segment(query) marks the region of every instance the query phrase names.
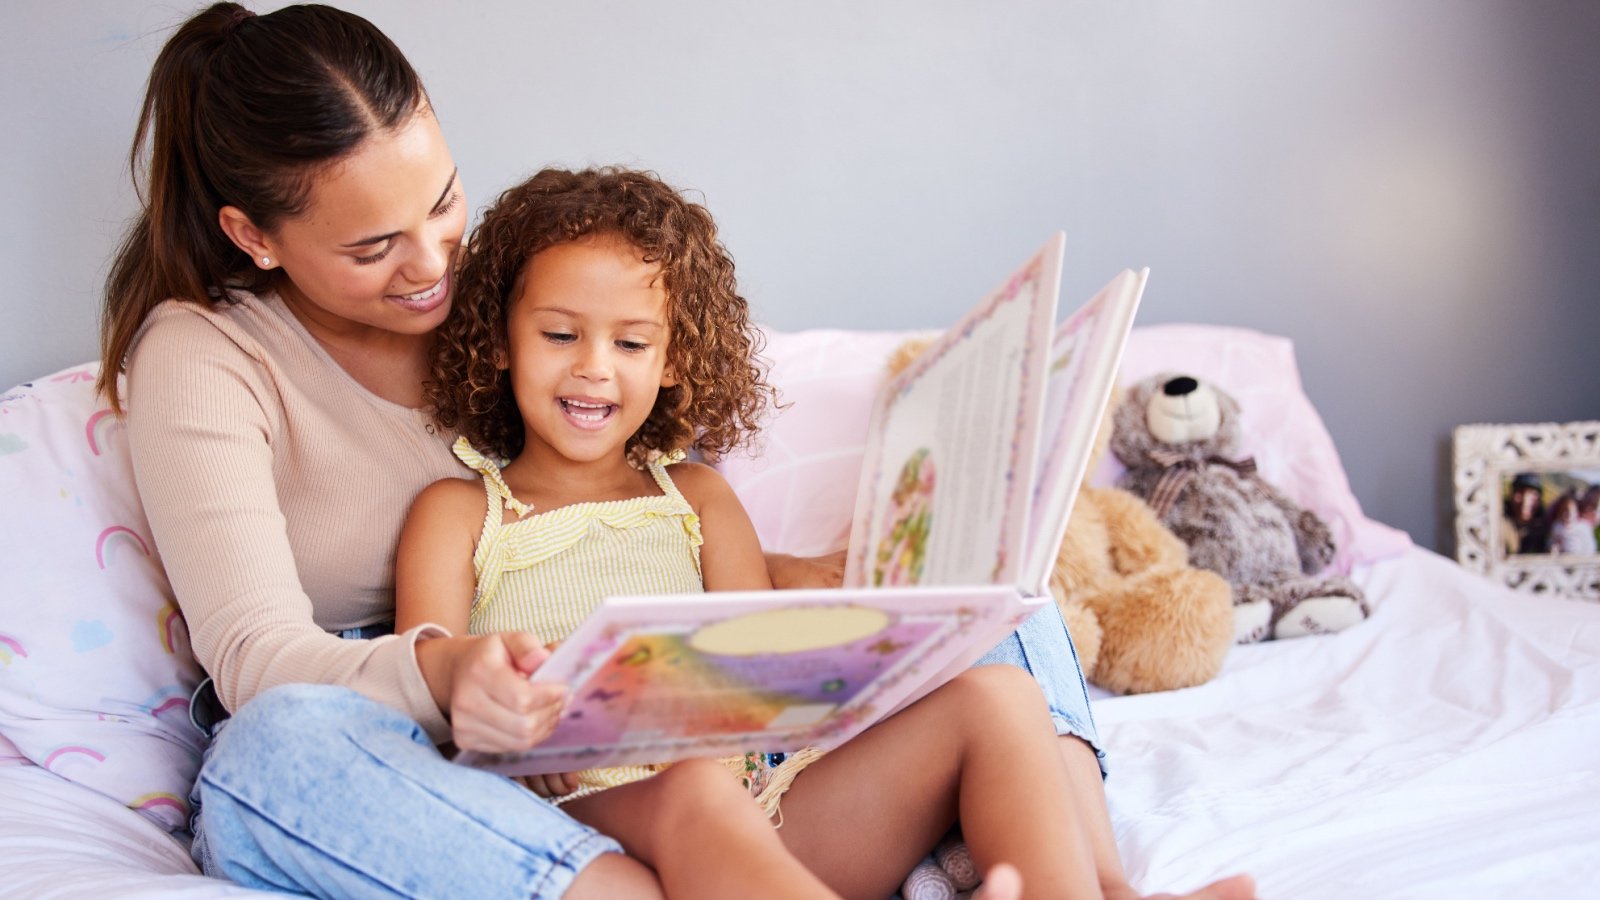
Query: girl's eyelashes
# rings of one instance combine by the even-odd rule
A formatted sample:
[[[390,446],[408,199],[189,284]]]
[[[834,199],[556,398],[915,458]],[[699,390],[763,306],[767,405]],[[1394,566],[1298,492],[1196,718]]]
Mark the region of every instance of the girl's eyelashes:
[[[648,349],[649,345],[643,342],[627,340],[617,340],[616,345],[625,352],[634,353],[638,353]]]
[[[566,344],[575,340],[575,335],[565,332],[561,332],[543,331],[542,336],[548,341],[555,344]]]

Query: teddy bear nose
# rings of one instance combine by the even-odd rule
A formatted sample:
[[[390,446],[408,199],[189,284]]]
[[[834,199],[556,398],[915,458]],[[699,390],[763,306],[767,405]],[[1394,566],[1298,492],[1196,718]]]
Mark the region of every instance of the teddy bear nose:
[[[1198,386],[1197,380],[1187,376],[1180,376],[1170,380],[1163,385],[1162,392],[1168,396],[1184,396],[1196,390]]]

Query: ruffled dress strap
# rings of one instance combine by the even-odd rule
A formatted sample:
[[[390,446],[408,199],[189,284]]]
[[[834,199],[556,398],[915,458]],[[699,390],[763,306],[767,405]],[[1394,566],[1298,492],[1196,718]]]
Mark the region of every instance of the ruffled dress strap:
[[[677,508],[677,512],[682,516],[682,525],[689,539],[697,570],[700,563],[700,552],[703,542],[700,519],[689,502],[682,494],[666,470],[668,466],[685,461],[686,453],[680,449],[659,456],[646,462],[645,467],[665,496]]]
[[[482,475],[487,490],[492,496],[500,498],[505,508],[515,514],[520,518],[524,518],[533,512],[533,507],[515,498],[504,480],[499,463],[483,454],[471,445],[466,437],[459,437],[452,447],[454,454],[465,464]]]

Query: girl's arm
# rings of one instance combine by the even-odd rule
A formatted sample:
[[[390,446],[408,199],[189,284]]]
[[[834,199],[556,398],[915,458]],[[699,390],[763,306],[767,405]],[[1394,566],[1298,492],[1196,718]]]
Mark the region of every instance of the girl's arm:
[[[701,549],[701,569],[706,591],[753,590],[771,590],[773,585],[768,573],[768,560],[763,554],[753,524],[731,487],[719,473],[707,466],[695,463],[681,463],[671,468],[674,481],[699,517],[703,542]]]
[[[424,489],[413,503],[399,539],[396,562],[396,629],[404,629],[430,623],[448,628],[456,637],[432,640],[418,645],[416,658],[438,706],[450,715],[455,743],[465,749],[497,751],[525,749],[547,736],[556,723],[566,692],[563,685],[530,682],[526,679],[549,654],[536,634],[513,632],[467,637],[476,580],[472,559],[483,520],[484,494],[480,482],[447,478]]]
[[[396,632],[401,632],[430,621],[458,635],[466,634],[476,584],[472,561],[477,537],[482,525],[484,498],[481,483],[460,479],[446,479],[432,484],[417,496],[405,521],[398,544],[395,571]]]

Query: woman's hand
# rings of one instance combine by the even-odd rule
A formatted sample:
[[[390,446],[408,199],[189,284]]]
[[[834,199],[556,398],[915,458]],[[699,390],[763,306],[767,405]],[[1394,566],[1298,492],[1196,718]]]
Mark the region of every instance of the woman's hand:
[[[551,773],[549,774],[520,776],[519,780],[530,790],[539,796],[547,799],[572,793],[578,786],[578,773]]]
[[[766,559],[769,575],[776,589],[835,588],[841,587],[847,551],[841,550],[836,552],[817,557],[799,557],[786,554],[768,553]]]
[[[558,722],[568,694],[566,685],[528,681],[529,675],[550,655],[538,637],[531,633],[508,632],[477,636],[433,639],[417,643],[417,659],[435,699],[451,721],[453,740],[459,749],[494,753],[517,752],[531,748],[549,736]]]

